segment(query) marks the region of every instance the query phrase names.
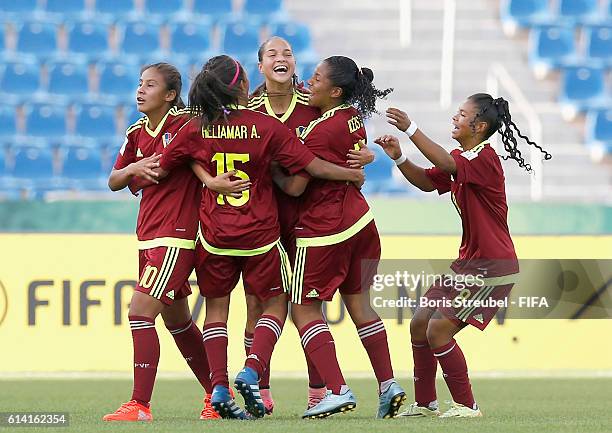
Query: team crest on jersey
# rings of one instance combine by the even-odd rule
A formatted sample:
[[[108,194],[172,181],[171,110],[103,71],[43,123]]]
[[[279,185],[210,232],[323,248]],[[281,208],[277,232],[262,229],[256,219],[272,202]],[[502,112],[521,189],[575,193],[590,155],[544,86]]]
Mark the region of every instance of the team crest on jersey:
[[[298,126],[296,129],[296,133],[298,137],[301,137],[303,133],[304,133],[307,128],[306,126]]]
[[[164,132],[162,139],[164,148],[167,147],[174,138],[176,135],[177,134],[172,135],[171,133],[167,132],[165,134]]]

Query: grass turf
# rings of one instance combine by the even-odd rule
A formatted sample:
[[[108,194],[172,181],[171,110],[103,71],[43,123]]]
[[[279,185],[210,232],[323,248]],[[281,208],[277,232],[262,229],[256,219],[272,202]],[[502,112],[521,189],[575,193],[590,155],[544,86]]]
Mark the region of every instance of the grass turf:
[[[428,431],[461,433],[496,432],[609,432],[612,425],[612,413],[609,409],[611,378],[576,379],[536,379],[477,379],[472,381],[475,394],[484,414],[482,419],[407,419],[377,420],[373,419],[377,406],[376,386],[374,380],[350,379],[349,384],[358,398],[358,406],[354,412],[321,420],[301,420],[306,398],[306,380],[290,379],[273,380],[272,389],[276,404],[274,415],[258,421],[200,421],[198,417],[201,406],[202,391],[194,380],[158,380],[154,392],[152,407],[155,420],[151,423],[105,423],[100,420],[104,414],[115,410],[131,393],[131,380],[0,380],[0,412],[17,411],[62,411],[70,413],[70,426],[61,428],[36,428],[10,429],[0,427],[0,431],[47,432],[230,432],[246,428],[248,432],[313,432],[378,431],[393,432]],[[443,409],[447,407],[443,401],[451,399],[443,382],[438,381],[439,397]],[[401,380],[404,386],[411,402],[413,395],[411,383],[407,380]]]

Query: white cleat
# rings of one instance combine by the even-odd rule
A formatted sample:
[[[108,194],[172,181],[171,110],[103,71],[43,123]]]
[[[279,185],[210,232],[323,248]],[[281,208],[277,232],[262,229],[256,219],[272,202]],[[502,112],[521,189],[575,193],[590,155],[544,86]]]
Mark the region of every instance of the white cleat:
[[[419,406],[415,401],[404,411],[398,414],[396,417],[436,417],[440,416],[440,412],[437,407],[427,407]]]
[[[473,409],[458,403],[452,401],[450,409],[443,413],[439,418],[449,418],[453,417],[464,418],[468,418],[483,417],[482,413],[476,405],[476,409]]]

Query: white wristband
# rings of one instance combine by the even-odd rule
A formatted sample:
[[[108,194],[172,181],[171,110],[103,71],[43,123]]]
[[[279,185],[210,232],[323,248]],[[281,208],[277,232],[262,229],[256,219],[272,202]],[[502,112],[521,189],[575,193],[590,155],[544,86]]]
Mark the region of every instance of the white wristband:
[[[408,136],[408,137],[412,137],[414,135],[418,128],[418,126],[415,121],[411,121],[410,125],[405,132]]]
[[[396,166],[398,166],[404,163],[407,159],[407,157],[406,156],[402,154],[401,156],[394,160],[393,161],[395,162]]]

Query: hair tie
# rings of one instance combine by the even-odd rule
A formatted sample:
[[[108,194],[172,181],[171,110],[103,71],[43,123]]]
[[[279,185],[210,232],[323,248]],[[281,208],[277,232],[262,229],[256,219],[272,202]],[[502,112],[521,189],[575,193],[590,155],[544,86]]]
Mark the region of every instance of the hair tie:
[[[235,85],[238,79],[239,74],[240,70],[240,66],[238,62],[234,59],[233,60],[234,62],[236,67],[236,71],[234,76],[232,80],[229,84],[228,86],[231,87]]]
[[[230,110],[225,106],[224,105],[221,107],[225,116],[229,116],[227,115],[231,114],[231,110]]]

